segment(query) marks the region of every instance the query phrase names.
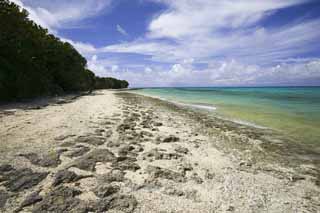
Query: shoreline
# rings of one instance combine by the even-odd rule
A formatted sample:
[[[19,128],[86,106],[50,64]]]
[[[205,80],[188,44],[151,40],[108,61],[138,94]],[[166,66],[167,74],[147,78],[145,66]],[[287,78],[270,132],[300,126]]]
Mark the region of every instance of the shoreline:
[[[124,91],[126,92],[135,94],[140,95],[145,97],[149,97],[174,104],[178,106],[184,107],[188,109],[189,108],[197,110],[213,111],[216,111],[218,108],[216,106],[207,104],[199,103],[186,103],[175,101],[167,100],[167,99],[152,95],[145,94],[132,92],[130,91],[139,90],[141,89],[129,89],[128,91]],[[268,129],[272,130],[272,128],[267,127],[263,126],[253,123],[244,120],[234,119],[229,119],[226,117],[215,115],[213,116],[215,117],[222,120],[228,121],[242,125],[260,129]]]
[[[315,154],[301,150],[301,147],[288,147],[280,136],[269,130],[253,128],[209,116],[204,112],[183,107],[161,100],[124,91],[101,90],[73,100],[31,109],[23,108],[7,114],[2,113],[0,131],[1,140],[0,175],[0,211],[9,212],[16,210],[23,212],[41,211],[108,212],[261,212],[315,212],[319,209],[320,199],[318,158],[310,158]]]
[[[280,154],[284,154],[286,151],[286,154],[303,154],[308,155],[308,153],[316,157],[315,165],[320,167],[320,158],[318,154],[320,150],[315,151],[313,146],[309,144],[299,144],[294,141],[292,141],[279,131],[270,128],[253,125],[244,121],[237,122],[237,121],[214,115],[210,115],[208,111],[194,108],[189,105],[185,105],[181,104],[154,96],[142,94],[132,93],[129,91],[127,92],[135,95],[145,97],[143,98],[148,99],[156,105],[161,104],[171,110],[174,110],[181,113],[185,116],[189,116],[193,118],[195,122],[201,123],[199,130],[199,132],[201,128],[207,134],[212,135],[217,134],[217,130],[211,131],[206,131],[211,128],[218,129],[222,131],[219,133],[228,132],[235,133],[239,136],[245,135],[247,137],[243,142],[254,143],[258,143],[255,145],[259,145],[263,146],[259,148],[271,153],[277,149],[281,149],[277,156],[277,157],[281,158]],[[298,160],[296,164],[306,163]],[[233,142],[237,142],[237,138],[232,138]],[[236,135],[231,135],[231,137],[234,136],[236,137]],[[254,140],[261,140],[259,142]],[[271,162],[275,160],[272,158]],[[308,160],[302,157],[302,159]],[[311,162],[313,163],[312,159],[309,163]]]

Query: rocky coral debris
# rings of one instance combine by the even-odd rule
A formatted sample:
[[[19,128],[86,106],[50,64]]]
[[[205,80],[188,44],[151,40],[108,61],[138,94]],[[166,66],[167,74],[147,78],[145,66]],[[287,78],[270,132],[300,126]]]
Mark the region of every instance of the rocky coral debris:
[[[182,156],[176,153],[167,153],[165,152],[166,150],[155,148],[151,150],[145,153],[144,152],[144,157],[149,158],[153,158],[155,160],[167,160],[178,159],[182,157]]]
[[[81,156],[89,152],[90,150],[90,148],[85,146],[79,146],[81,147],[77,147],[76,150],[74,150],[67,154],[67,156],[73,158]]]
[[[52,184],[53,186],[57,186],[63,183],[70,183],[75,182],[81,179],[85,178],[92,177],[92,175],[83,176],[81,175],[77,175],[75,172],[67,170],[61,170],[57,172],[54,178],[54,180]]]
[[[117,158],[116,157],[114,154],[107,149],[97,149],[93,151],[88,153],[79,159],[70,166],[76,167],[80,169],[88,171],[92,171],[92,172],[96,170],[95,167],[98,162],[106,163],[111,162],[115,162]]]
[[[166,187],[163,191],[163,193],[171,196],[180,196],[178,197],[185,195],[185,193],[181,190],[175,189],[177,188],[170,187]]]
[[[120,187],[115,185],[99,185],[94,191],[94,192],[98,197],[103,198],[110,196],[113,194],[117,193],[120,189]]]
[[[59,186],[59,187],[54,189],[45,196],[34,208],[32,212],[34,213],[45,212],[72,212],[77,213],[83,212],[88,212],[85,203],[80,201],[81,200],[76,197],[81,194],[81,191],[77,190],[73,188],[63,186]]]
[[[192,180],[196,182],[194,183],[201,184],[204,182],[202,178],[200,177],[199,176],[197,173],[194,173],[191,177]]]
[[[167,143],[178,142],[180,139],[177,137],[173,135],[169,135],[171,136],[165,137],[162,141],[162,142]]]
[[[25,207],[29,206],[34,205],[34,204],[39,202],[42,201],[43,198],[39,195],[39,192],[34,192],[30,194],[29,194],[21,204],[19,210],[18,208],[17,212],[22,210]]]
[[[10,197],[8,193],[3,190],[0,190],[0,209],[1,209],[5,206],[7,201],[9,198]]]
[[[171,180],[177,182],[186,182],[186,179],[184,174],[167,169],[159,167],[149,165],[148,167],[147,165],[146,171],[150,176],[151,179],[161,178]]]
[[[125,156],[121,156],[117,158],[117,161],[112,164],[112,166],[114,169],[118,169],[123,171],[126,170],[135,171],[140,169],[141,167],[136,163],[134,163],[138,160],[135,158]]]
[[[27,158],[32,164],[43,167],[57,167],[61,162],[59,153],[55,151],[52,151],[52,152],[45,154],[39,156],[38,154],[34,153],[20,154],[20,156]]]
[[[8,172],[14,170],[14,168],[12,166],[8,164],[3,164],[5,165],[0,165],[0,176],[1,174],[1,173]]]
[[[123,182],[124,180],[125,173],[123,171],[116,169],[111,170],[110,172],[99,177],[99,182],[104,183],[119,182]]]
[[[129,213],[134,212],[138,204],[138,203],[135,197],[131,195],[113,195],[115,196],[108,197],[100,200],[97,204],[97,209],[96,207],[97,212],[104,212],[110,210],[112,210],[116,212],[120,212]]]
[[[179,153],[184,154],[188,154],[189,153],[189,149],[181,146],[177,146],[175,149],[176,152]]]
[[[1,174],[4,180],[6,181],[4,185],[9,191],[14,192],[18,192],[22,191],[26,189],[29,189],[37,185],[43,180],[47,177],[48,173],[42,173],[34,172],[30,169],[28,168],[26,169],[20,169],[18,170],[14,169],[6,173],[2,174]]]
[[[81,158],[76,161],[72,166],[76,167],[83,170],[91,171],[95,171],[95,167],[97,162],[108,163],[108,162],[113,163],[111,162],[116,162],[117,160],[116,156],[110,151],[107,149],[97,149],[88,153]]]
[[[101,137],[93,136],[79,136],[76,141],[77,142],[84,143],[96,146],[98,146],[102,145],[106,142],[105,138]]]

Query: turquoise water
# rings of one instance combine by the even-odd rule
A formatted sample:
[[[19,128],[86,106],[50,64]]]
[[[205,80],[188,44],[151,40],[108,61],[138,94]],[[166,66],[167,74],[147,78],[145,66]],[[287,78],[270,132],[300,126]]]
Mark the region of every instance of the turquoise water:
[[[188,104],[210,110],[209,113],[239,122],[248,123],[255,125],[273,129],[280,131],[292,139],[304,143],[320,144],[320,87],[282,87],[280,88],[155,88],[136,90],[135,92],[140,94],[149,95],[184,104]]]

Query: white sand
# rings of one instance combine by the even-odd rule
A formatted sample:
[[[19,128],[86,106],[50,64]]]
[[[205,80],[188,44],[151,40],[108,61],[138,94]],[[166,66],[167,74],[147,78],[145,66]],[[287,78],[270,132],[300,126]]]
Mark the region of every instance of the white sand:
[[[93,95],[83,96],[70,103],[58,105],[52,105],[36,110],[24,110],[30,104],[25,104],[16,109],[6,106],[0,115],[0,163],[8,163],[18,168],[30,167],[35,170],[52,172],[47,179],[36,187],[45,195],[50,190],[52,179],[56,172],[72,164],[75,160],[63,154],[59,158],[63,161],[57,168],[43,168],[33,165],[23,157],[17,155],[21,153],[39,153],[61,149],[60,145],[65,142],[72,141],[79,136],[94,134],[96,130],[113,131],[112,137],[104,144],[95,148],[100,149],[105,148],[110,150],[117,155],[120,148],[125,144],[143,148],[143,152],[137,152],[137,164],[142,168],[134,172],[125,170],[125,180],[118,184],[121,188],[120,193],[133,195],[139,203],[133,212],[263,212],[320,212],[320,189],[308,177],[298,181],[291,181],[289,177],[279,176],[273,172],[264,172],[253,165],[246,166],[239,162],[236,156],[218,149],[216,143],[222,143],[220,138],[196,132],[198,124],[174,111],[170,111],[140,97],[139,103],[125,99],[118,98],[113,91],[98,91]],[[73,183],[68,185],[79,188],[84,192],[79,197],[83,201],[94,202],[97,198],[92,190],[99,184],[97,179],[112,170],[112,163],[96,163],[96,172],[83,171],[74,167],[69,169],[79,174],[92,174],[92,177],[78,181],[78,185]],[[153,178],[146,168],[151,165],[181,173],[182,169],[190,167],[185,174],[185,182],[179,182],[161,177]],[[140,114],[135,130],[120,132],[117,128],[133,113]],[[156,147],[163,153],[179,154],[178,159],[158,159],[148,156],[148,152]],[[4,212],[9,212],[20,204],[25,195],[22,193],[8,202]],[[153,131],[139,124],[144,119],[163,123]],[[131,140],[131,134],[147,131],[153,135]],[[173,134],[180,139],[176,142],[164,143],[157,142]],[[188,148],[188,154],[176,153],[175,148]],[[9,108],[14,111],[14,115],[2,115]],[[120,147],[109,147],[111,142],[120,144]],[[24,212],[30,212],[33,206],[24,208]],[[107,121],[112,121],[113,125],[103,125]],[[272,165],[274,169],[278,166],[275,161]],[[117,120],[117,113],[121,120]],[[281,168],[282,172],[287,169]]]

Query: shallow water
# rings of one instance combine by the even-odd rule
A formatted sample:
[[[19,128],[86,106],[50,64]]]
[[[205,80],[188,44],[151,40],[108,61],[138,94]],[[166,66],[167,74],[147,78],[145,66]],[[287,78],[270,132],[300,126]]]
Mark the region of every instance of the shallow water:
[[[189,105],[196,107],[202,110],[207,110],[214,115],[239,122],[269,128],[280,131],[288,137],[302,143],[307,143],[320,146],[320,87],[269,87],[267,88],[150,88],[135,90],[136,93],[154,96],[171,101]]]

